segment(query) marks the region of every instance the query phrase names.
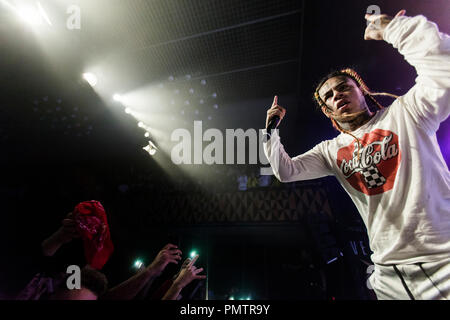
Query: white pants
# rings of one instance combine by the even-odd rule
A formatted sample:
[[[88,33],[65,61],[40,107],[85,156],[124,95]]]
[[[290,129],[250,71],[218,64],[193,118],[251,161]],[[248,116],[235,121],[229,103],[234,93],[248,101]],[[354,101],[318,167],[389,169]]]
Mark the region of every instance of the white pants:
[[[379,300],[408,300],[412,299],[419,300],[450,300],[450,258],[442,261],[417,264],[388,266],[384,265],[375,265],[375,269],[369,280]]]

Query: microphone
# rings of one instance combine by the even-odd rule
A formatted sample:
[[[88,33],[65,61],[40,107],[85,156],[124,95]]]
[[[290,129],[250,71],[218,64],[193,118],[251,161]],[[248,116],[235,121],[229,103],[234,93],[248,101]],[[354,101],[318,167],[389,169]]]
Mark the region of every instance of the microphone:
[[[276,129],[277,126],[280,120],[280,117],[278,116],[273,116],[275,117],[271,118],[268,124],[267,128],[267,132],[271,132],[272,130]]]
[[[272,130],[275,130],[278,125],[280,121],[280,117],[278,115],[274,115],[269,121],[266,130],[267,132],[265,136],[264,134],[264,138],[263,142],[267,142],[270,139]],[[275,96],[272,104],[272,108],[278,105],[278,96]]]
[[[280,121],[280,117],[278,116],[273,116],[275,117],[271,118],[266,129],[267,132],[265,141],[263,142],[267,142],[271,138],[271,134],[272,130],[275,130],[277,126]]]

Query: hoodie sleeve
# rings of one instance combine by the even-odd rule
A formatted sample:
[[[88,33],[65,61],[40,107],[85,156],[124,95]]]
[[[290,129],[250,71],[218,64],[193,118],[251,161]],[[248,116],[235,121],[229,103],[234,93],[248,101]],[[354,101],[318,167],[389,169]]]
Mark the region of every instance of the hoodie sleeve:
[[[398,99],[403,103],[415,122],[429,133],[433,133],[437,131],[441,122],[445,120],[449,115],[450,111],[450,96],[449,92],[450,84],[450,37],[446,34],[439,32],[438,27],[423,16],[420,15],[415,17],[396,17],[387,26],[384,33],[384,40],[391,44],[404,56],[406,61],[416,69],[417,75],[415,86],[409,90],[407,94]]]
[[[265,154],[272,168],[273,172],[280,182],[289,182],[314,179],[334,174],[327,166],[322,151],[325,141],[317,145],[312,149],[307,152],[293,158],[292,158],[286,153],[278,135],[277,130],[275,130],[270,139],[263,144]],[[262,133],[267,133],[264,129]]]

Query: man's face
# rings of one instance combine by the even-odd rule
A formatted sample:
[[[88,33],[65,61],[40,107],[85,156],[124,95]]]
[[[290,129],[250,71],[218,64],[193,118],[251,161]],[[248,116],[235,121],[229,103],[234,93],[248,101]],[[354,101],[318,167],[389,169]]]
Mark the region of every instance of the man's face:
[[[323,84],[319,91],[319,94],[321,98],[326,104],[330,110],[332,110],[334,114],[339,116],[345,114],[356,113],[368,108],[365,100],[364,95],[356,83],[356,82],[351,79],[344,76],[338,76],[329,79]]]

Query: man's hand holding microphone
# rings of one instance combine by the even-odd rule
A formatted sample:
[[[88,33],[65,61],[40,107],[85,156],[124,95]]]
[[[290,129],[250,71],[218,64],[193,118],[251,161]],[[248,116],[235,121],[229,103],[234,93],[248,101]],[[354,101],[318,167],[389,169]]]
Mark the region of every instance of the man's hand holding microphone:
[[[266,126],[268,137],[269,139],[273,129],[274,130],[277,128],[281,121],[284,117],[286,113],[286,109],[278,105],[278,96],[275,96],[271,107],[267,112],[266,122]]]

